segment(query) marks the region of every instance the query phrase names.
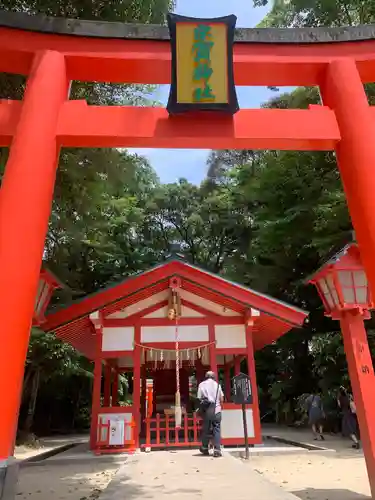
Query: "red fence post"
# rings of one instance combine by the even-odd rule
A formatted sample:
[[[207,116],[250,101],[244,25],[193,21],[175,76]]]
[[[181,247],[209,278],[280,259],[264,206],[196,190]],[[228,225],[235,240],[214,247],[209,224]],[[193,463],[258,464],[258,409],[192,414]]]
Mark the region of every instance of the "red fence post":
[[[160,415],[161,414],[157,413],[156,418],[156,444],[159,445],[160,445]],[[151,444],[151,439],[150,442]]]

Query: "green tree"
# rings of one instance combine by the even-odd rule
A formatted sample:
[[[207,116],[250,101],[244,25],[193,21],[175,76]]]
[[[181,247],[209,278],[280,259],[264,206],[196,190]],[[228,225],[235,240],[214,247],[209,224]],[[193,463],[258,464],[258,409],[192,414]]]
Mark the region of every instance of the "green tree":
[[[361,24],[368,24],[374,22],[375,14],[375,2],[371,0],[296,0],[253,0],[255,6],[263,6],[270,5],[271,9],[258,26],[261,27],[307,27],[330,26],[340,27],[341,26],[353,26]]]
[[[241,205],[241,200],[234,198],[231,183],[217,185],[208,181],[196,186],[182,179],[177,183],[159,186],[155,191],[147,206],[147,222],[150,232],[150,237],[158,245],[161,250],[167,251],[171,243],[177,243],[192,263],[203,266],[215,272],[224,272],[226,263],[237,253],[241,251],[241,243],[249,238],[251,233],[251,220],[245,206]]]
[[[29,433],[33,425],[38,396],[41,385],[51,383],[58,376],[62,377],[67,380],[70,377],[74,375],[92,379],[92,373],[88,362],[68,344],[64,343],[57,339],[51,334],[47,334],[35,328],[32,332],[30,340],[25,370],[25,377],[23,389],[23,404],[26,416],[24,418],[22,427],[24,432]]]

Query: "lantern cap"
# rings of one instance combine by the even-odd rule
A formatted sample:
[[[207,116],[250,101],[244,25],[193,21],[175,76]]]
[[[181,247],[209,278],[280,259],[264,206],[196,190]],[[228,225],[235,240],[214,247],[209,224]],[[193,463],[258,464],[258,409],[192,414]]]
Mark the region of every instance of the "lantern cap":
[[[359,310],[365,317],[369,316],[369,311],[374,308],[374,304],[372,300],[367,278],[362,262],[359,248],[356,241],[351,241],[335,253],[319,267],[317,271],[306,280],[308,284],[313,284],[316,288],[325,308],[326,314],[334,319],[339,319],[343,311],[354,310]]]
[[[350,248],[358,248],[358,245],[355,239],[355,235],[354,231],[351,231],[351,236],[346,238],[342,240],[340,244],[334,246],[332,250],[328,254],[328,255],[321,259],[320,264],[317,270],[315,271],[304,280],[304,284],[314,283],[317,278],[317,276],[329,266],[333,265],[339,262],[342,257],[347,254]]]

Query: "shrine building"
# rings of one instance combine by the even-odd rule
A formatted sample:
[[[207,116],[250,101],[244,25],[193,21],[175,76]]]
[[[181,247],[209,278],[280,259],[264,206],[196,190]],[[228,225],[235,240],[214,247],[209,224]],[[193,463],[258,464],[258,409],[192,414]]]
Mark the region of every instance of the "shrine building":
[[[145,272],[133,276],[50,313],[38,323],[47,332],[53,332],[95,363],[90,438],[90,449],[99,452],[123,451],[136,448],[149,449],[199,445],[200,419],[196,412],[196,389],[208,369],[218,373],[225,395],[222,411],[222,445],[242,445],[244,441],[241,406],[231,403],[231,378],[242,370],[249,375],[253,403],[245,405],[250,445],[262,442],[254,357],[254,352],[273,342],[293,328],[302,326],[307,315],[305,311],[191,265],[179,258],[174,258]],[[119,378],[125,375],[132,397],[119,397]],[[181,408],[179,418],[175,412],[177,405]]]

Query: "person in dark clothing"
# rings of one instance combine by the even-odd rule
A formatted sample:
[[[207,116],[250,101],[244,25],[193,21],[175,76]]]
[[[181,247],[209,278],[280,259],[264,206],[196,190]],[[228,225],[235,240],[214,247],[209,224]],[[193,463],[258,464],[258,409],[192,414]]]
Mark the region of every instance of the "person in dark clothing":
[[[220,385],[216,380],[215,373],[209,370],[206,374],[206,379],[198,386],[198,398],[200,402],[202,419],[203,419],[202,434],[202,445],[200,449],[200,452],[205,455],[209,455],[209,444],[211,432],[212,432],[214,447],[214,457],[221,457],[221,407],[224,397],[222,389]]]
[[[360,449],[360,444],[357,435],[358,430],[356,413],[355,406],[353,398],[349,395],[347,391],[344,387],[340,387],[338,396],[337,401],[342,413],[342,434],[345,436],[349,436],[353,442],[352,447],[356,449]]]
[[[306,400],[306,408],[308,415],[309,421],[309,425],[311,426],[314,436],[314,441],[319,439],[323,441],[325,439],[323,433],[323,424],[325,416],[321,396],[318,394],[311,394]]]

